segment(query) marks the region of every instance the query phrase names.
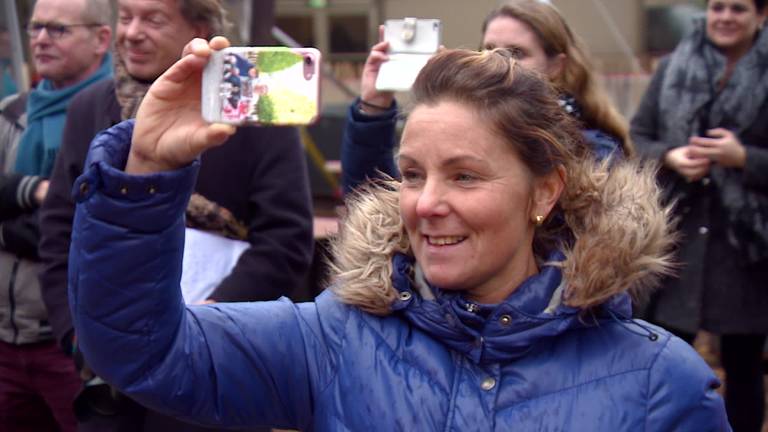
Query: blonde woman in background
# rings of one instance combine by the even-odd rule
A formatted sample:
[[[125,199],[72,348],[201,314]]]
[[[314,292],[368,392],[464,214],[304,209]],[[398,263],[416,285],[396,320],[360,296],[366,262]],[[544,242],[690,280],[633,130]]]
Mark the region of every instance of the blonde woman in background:
[[[503,48],[509,50],[521,65],[546,77],[556,87],[562,108],[578,122],[585,140],[597,159],[601,160],[611,156],[632,157],[634,153],[626,120],[617,111],[600,85],[583,44],[573,33],[562,16],[553,5],[536,0],[512,0],[489,13],[482,26],[482,49]],[[393,156],[396,141],[395,125],[398,113],[398,107],[393,92],[377,91],[375,84],[381,64],[387,60],[388,42],[380,42],[373,47],[364,67],[361,82],[361,96],[349,108],[348,119],[341,149],[342,181],[345,192],[349,192],[369,178],[377,178],[382,173],[395,177],[399,175]]]

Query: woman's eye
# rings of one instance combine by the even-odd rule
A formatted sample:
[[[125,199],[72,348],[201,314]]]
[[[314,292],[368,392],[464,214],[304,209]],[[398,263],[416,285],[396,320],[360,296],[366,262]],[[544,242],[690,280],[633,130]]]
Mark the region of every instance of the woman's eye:
[[[402,177],[403,181],[408,182],[414,182],[419,180],[423,177],[422,176],[418,171],[412,170],[406,170],[402,172]]]
[[[747,8],[745,6],[741,5],[733,5],[732,7],[732,11],[737,14],[739,14],[747,12]]]

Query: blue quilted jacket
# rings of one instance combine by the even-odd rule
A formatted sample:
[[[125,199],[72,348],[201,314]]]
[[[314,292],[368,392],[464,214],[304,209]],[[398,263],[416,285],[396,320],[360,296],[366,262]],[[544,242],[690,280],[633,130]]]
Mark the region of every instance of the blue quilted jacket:
[[[414,264],[408,255],[391,255],[392,285],[398,292],[390,314],[381,318],[341,302],[336,294],[328,290],[312,303],[294,304],[288,300],[185,307],[179,291],[185,204],[194,184],[198,163],[172,172],[133,177],[123,173],[133,124],[122,123],[95,138],[83,173],[72,190],[78,202],[70,258],[70,301],[80,346],[86,358],[98,374],[140,402],[155,409],[202,424],[244,427],[259,425],[321,431],[730,431],[713,372],[688,345],[656,326],[627,319],[631,308],[626,294],[619,294],[589,315],[557,301],[563,279],[558,267],[545,265],[500,305],[474,305],[455,292],[444,292],[413,275]],[[563,259],[557,252],[550,259]]]

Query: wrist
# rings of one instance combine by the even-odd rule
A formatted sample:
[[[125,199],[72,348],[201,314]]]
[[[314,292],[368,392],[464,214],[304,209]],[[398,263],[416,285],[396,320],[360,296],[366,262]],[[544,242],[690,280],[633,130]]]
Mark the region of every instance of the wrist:
[[[132,150],[129,154],[124,172],[128,174],[140,175],[157,173],[159,172],[172,170],[175,168],[164,165],[143,157]]]
[[[361,97],[358,102],[357,107],[358,111],[364,114],[369,115],[380,115],[392,109],[393,100],[386,103],[377,100],[375,101],[370,101],[366,100]]]
[[[747,159],[747,152],[745,147],[743,146],[739,146],[736,156],[735,165],[735,167],[742,169],[745,168]]]

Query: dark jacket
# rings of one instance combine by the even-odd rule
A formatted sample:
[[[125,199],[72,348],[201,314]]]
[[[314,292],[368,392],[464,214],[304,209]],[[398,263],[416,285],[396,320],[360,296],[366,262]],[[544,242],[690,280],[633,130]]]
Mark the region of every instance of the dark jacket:
[[[768,333],[768,267],[765,263],[748,265],[742,257],[742,253],[728,241],[726,209],[722,206],[719,197],[721,186],[709,176],[690,184],[671,170],[662,167],[659,178],[670,200],[676,201],[675,213],[678,218],[681,235],[678,252],[679,260],[682,264],[677,276],[666,279],[663,286],[653,297],[645,316],[666,326],[690,333],[702,328],[716,333],[735,334]],[[639,154],[649,159],[662,161],[667,151],[682,143],[671,143],[660,141],[665,128],[687,127],[687,125],[669,124],[660,114],[659,102],[662,85],[668,65],[668,57],[661,62],[631,123],[631,135]],[[768,191],[768,101],[766,101],[754,122],[739,138],[747,150],[747,161],[742,173],[743,187],[758,191]],[[711,124],[709,128],[721,127],[728,128],[726,124]]]
[[[211,298],[217,302],[267,300],[286,295],[304,283],[312,258],[312,212],[306,162],[297,132],[294,128],[250,128],[241,128],[223,145],[204,153],[195,191],[231,211],[237,219],[245,223],[249,230],[248,237],[251,247],[244,252],[234,269],[213,292]],[[52,174],[50,189],[41,209],[41,255],[44,267],[40,276],[44,297],[55,334],[66,347],[72,328],[72,322],[67,300],[67,268],[74,204],[71,195],[73,182],[81,173],[90,142],[98,132],[120,121],[120,108],[115,95],[113,79],[94,85],[77,96],[70,106],[61,149]]]
[[[375,115],[366,115],[358,109],[359,99],[349,106],[347,120],[341,146],[342,183],[344,194],[348,193],[368,180],[381,177],[382,173],[390,177],[399,178],[399,172],[394,157],[395,148],[397,144],[396,125],[398,114],[398,108],[396,102],[385,112]],[[616,154],[620,144],[615,138],[599,130],[593,129],[583,129],[582,133],[584,140],[591,148],[597,160],[602,160]]]
[[[28,93],[21,93],[7,97],[0,102],[0,288],[0,341],[13,344],[28,344],[52,340],[51,330],[37,277],[39,267],[37,246],[39,239],[39,230],[37,204],[34,200],[34,193],[42,178],[37,176],[15,174],[15,162],[20,138],[27,125],[26,105]]]
[[[627,293],[616,293],[593,314],[563,304],[568,278],[558,265],[545,265],[498,305],[478,305],[474,312],[461,292],[441,290],[413,277],[413,258],[399,253],[386,253],[397,240],[390,224],[399,224],[397,199],[373,199],[368,211],[350,210],[352,244],[342,245],[347,265],[356,266],[353,293],[337,287],[320,295],[315,303],[263,302],[185,307],[181,301],[178,280],[184,205],[194,183],[197,164],[140,178],[122,171],[130,140],[131,123],[123,123],[95,138],[83,176],[77,180],[77,207],[70,265],[70,295],[83,351],[100,374],[141,402],[156,409],[205,424],[239,427],[258,425],[313,431],[693,431],[730,431],[714,374],[689,345],[658,327],[620,318],[631,312]],[[389,316],[375,316],[347,303],[353,294],[361,303],[374,303],[382,291],[394,291]],[[631,173],[624,176],[623,191],[638,181]],[[609,279],[632,280],[633,275],[609,273]],[[576,259],[578,254],[566,258],[555,251],[549,260]],[[580,256],[586,260],[595,260],[595,250]],[[648,264],[640,264],[641,273],[648,274]],[[640,226],[638,238],[649,236]],[[653,254],[637,257],[647,261]],[[157,193],[146,192],[153,185]]]

